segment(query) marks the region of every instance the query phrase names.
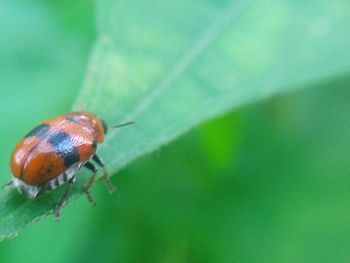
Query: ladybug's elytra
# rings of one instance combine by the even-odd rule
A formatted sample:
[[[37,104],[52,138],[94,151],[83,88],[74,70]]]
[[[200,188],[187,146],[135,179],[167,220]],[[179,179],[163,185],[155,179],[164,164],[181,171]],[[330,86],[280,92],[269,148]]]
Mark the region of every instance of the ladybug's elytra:
[[[27,196],[28,198],[33,199],[39,194],[44,192],[48,192],[67,182],[68,186],[62,197],[57,202],[54,213],[55,217],[59,218],[60,214],[60,210],[75,181],[75,173],[83,166],[92,171],[93,174],[83,187],[84,192],[86,193],[90,202],[95,203],[89,190],[95,179],[96,175],[97,169],[93,161],[105,170],[103,177],[111,193],[116,190],[109,179],[108,173],[101,158],[96,153],[97,145],[103,142],[108,129],[106,123],[93,114],[86,112],[73,112],[68,114],[51,119],[45,121],[31,131],[18,143],[13,152],[10,161],[12,176],[12,180],[4,186],[17,188],[19,192]],[[133,123],[129,122],[113,127],[120,127]]]

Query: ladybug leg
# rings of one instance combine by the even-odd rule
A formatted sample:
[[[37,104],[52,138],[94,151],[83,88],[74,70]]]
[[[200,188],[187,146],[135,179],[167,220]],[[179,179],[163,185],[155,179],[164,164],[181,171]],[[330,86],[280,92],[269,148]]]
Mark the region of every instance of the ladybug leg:
[[[93,174],[90,178],[85,184],[83,187],[83,191],[87,194],[88,201],[93,205],[96,205],[96,203],[94,199],[91,194],[90,189],[95,180],[97,172],[97,169],[94,164],[88,161],[88,162],[85,163],[84,166],[85,167],[91,171],[93,172]]]
[[[3,185],[2,184],[2,188],[7,189],[14,188],[15,187],[13,182],[11,179],[11,181]]]
[[[68,181],[68,185],[66,190],[59,200],[57,201],[56,206],[54,211],[54,215],[57,220],[61,219],[60,218],[60,213],[62,206],[63,205],[65,200],[72,189],[72,186],[75,181],[75,177],[73,177]]]
[[[116,192],[116,189],[110,180],[108,171],[102,159],[96,154],[91,158],[98,164],[98,165],[104,169],[104,171],[103,178],[105,182],[110,193],[112,193]]]

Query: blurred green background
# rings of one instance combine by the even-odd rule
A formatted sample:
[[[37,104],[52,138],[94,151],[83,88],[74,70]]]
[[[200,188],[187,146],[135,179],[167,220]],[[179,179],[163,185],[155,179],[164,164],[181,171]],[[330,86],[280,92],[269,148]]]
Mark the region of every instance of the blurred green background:
[[[91,208],[83,197],[64,209],[60,223],[49,217],[27,228],[18,237],[0,242],[0,262],[251,262],[350,262],[350,88],[350,74],[318,83],[302,91],[277,97],[261,103],[248,106],[197,128],[171,144],[135,162],[112,179],[119,190],[117,194],[110,196],[101,182],[92,189],[98,204]],[[8,158],[15,143],[29,129],[44,118],[69,111],[82,82],[90,50],[95,37],[93,1],[16,1],[5,0],[0,3],[0,85],[1,143],[0,150],[1,184],[9,180]]]

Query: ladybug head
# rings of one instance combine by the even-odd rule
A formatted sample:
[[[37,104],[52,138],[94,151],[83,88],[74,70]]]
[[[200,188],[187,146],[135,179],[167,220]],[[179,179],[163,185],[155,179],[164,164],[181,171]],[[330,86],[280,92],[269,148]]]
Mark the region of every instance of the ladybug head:
[[[87,112],[72,112],[67,115],[66,118],[67,119],[80,125],[90,130],[94,133],[96,137],[96,141],[101,144],[104,140],[104,136],[108,131],[109,130],[108,126],[105,121],[99,118],[95,115],[91,113]],[[135,123],[131,121],[132,122],[127,122],[117,125],[110,127],[113,128],[111,129],[118,128],[129,125]]]
[[[102,143],[104,139],[104,133],[105,135],[108,129],[106,123],[95,115],[91,113],[85,112],[73,112],[68,114],[66,118],[73,122],[74,122],[90,130],[94,133],[96,137],[96,141],[99,143]]]

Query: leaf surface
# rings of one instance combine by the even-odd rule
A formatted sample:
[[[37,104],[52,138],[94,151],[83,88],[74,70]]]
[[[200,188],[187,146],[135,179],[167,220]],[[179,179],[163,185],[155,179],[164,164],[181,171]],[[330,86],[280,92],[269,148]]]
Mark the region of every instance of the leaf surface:
[[[104,0],[99,2],[97,13],[98,38],[93,49],[84,84],[73,108],[94,112],[101,116],[110,124],[116,124],[131,120],[136,122],[134,126],[110,131],[104,144],[99,147],[99,154],[105,161],[109,170],[113,174],[138,157],[155,150],[207,120],[240,106],[244,105],[347,73],[350,68],[350,38],[347,32],[350,27],[350,13],[347,1],[310,1],[303,3],[292,1],[275,1],[267,6],[265,1],[171,1],[111,1]],[[0,239],[15,234],[24,227],[50,213],[62,191],[56,191],[51,194],[42,196],[34,201],[27,201],[14,192],[7,193],[0,201]],[[79,195],[81,186],[87,175],[82,172],[70,200]]]

